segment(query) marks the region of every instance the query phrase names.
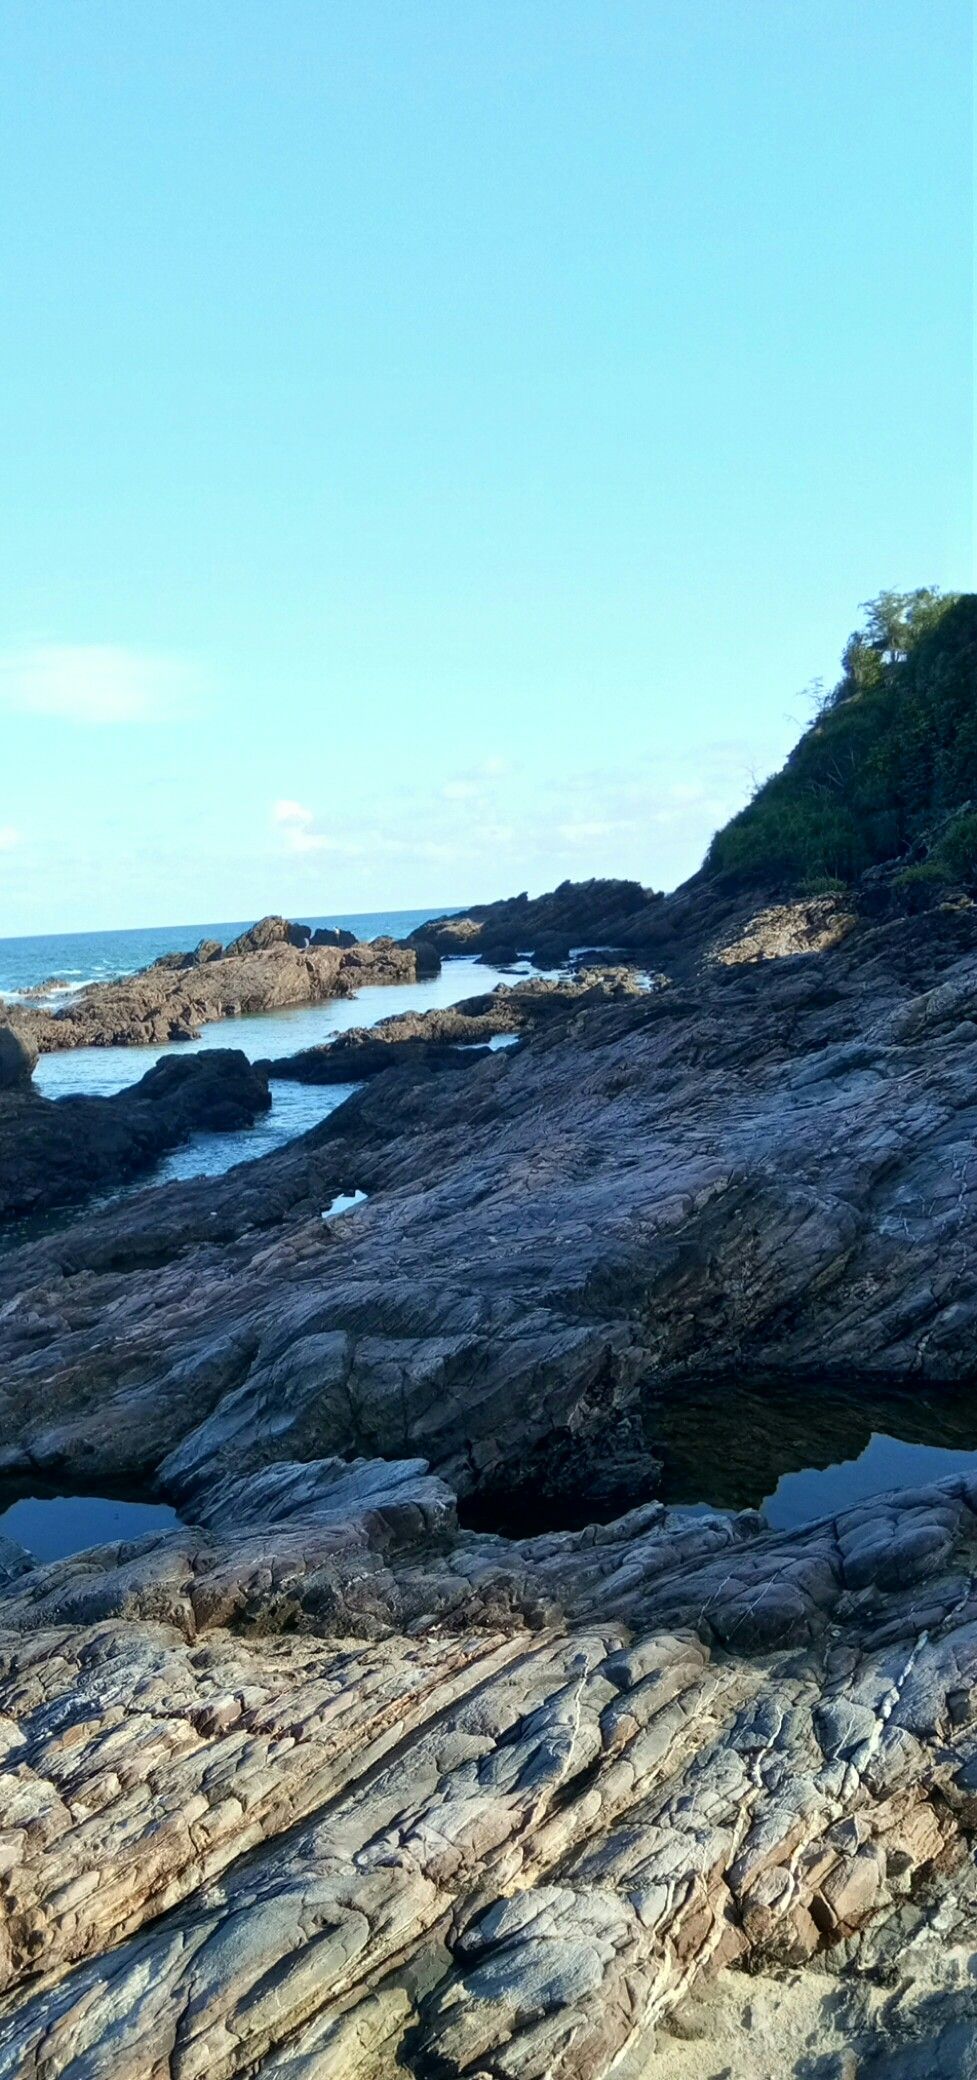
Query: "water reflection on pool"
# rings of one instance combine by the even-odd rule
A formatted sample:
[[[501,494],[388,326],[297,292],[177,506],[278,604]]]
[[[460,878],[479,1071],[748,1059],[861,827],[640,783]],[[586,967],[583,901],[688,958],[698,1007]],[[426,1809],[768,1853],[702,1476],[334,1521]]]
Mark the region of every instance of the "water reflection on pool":
[[[867,1498],[893,1490],[921,1486],[958,1472],[977,1474],[977,1450],[962,1451],[906,1441],[883,1433],[873,1433],[863,1452],[855,1459],[831,1464],[823,1468],[810,1467],[782,1475],[773,1493],[761,1499],[760,1507],[767,1521],[775,1528],[786,1529],[851,1507]]]
[[[908,1391],[826,1381],[788,1384],[727,1380],[648,1394],[643,1410],[644,1427],[665,1461],[661,1495],[666,1502],[721,1508],[759,1508],[773,1528],[787,1529],[848,1508],[874,1495],[927,1484],[955,1473],[977,1474],[977,1388],[963,1385]]]
[[[40,1562],[49,1562],[86,1549],[120,1540],[132,1541],[154,1531],[171,1530],[180,1523],[174,1508],[160,1501],[87,1494],[46,1494],[22,1495],[0,1508],[0,1537],[8,1537],[23,1546]]]

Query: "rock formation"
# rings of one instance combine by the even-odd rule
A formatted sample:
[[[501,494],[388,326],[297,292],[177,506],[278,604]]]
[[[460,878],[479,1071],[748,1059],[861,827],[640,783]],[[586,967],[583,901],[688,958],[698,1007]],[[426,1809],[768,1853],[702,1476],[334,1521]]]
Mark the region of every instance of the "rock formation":
[[[280,918],[266,918],[222,951],[214,941],[203,941],[194,953],[166,955],[138,973],[110,983],[89,985],[56,1011],[10,1007],[9,1019],[26,1043],[41,1052],[81,1046],[162,1044],[195,1037],[206,1023],[230,1016],[353,996],[360,986],[404,983],[437,971],[438,962],[431,949],[382,938],[369,942],[309,944],[309,929]]]
[[[39,1568],[9,1550],[0,1602],[0,1703],[4,1740],[2,2080],[279,2077],[283,2080],[475,2080],[602,2080],[604,2076],[836,2071],[829,2048],[907,2060],[878,2073],[962,2073],[974,2022],[974,1883],[967,1842],[977,1819],[977,1743],[971,1697],[977,1639],[977,1492],[959,1479],[777,1538],[748,1517],[682,1517],[653,1505],[601,1530],[513,1542],[456,1530],[450,1492],[418,1462],[280,1462],[254,1481],[221,1475],[196,1492],[188,1527]],[[749,2002],[786,2010],[762,2065]]]
[[[51,1101],[27,1085],[0,1091],[0,1225],[78,1202],[95,1192],[120,1184],[150,1168],[161,1156],[199,1132],[232,1132],[248,1125],[271,1105],[267,1082],[239,1050],[211,1049],[188,1057],[164,1057],[133,1086],[107,1098],[76,1096]],[[0,1066],[12,1050],[4,1045],[6,1029],[0,1027]]]
[[[37,1057],[36,1052],[26,1035],[16,1031],[6,1024],[0,1024],[0,1094],[23,1090],[29,1087]]]
[[[154,1466],[166,1452],[265,1459],[349,1450],[394,1456],[421,1451],[468,1494],[538,1442],[601,1425],[609,1407],[630,1407],[641,1383],[739,1375],[950,1381],[968,1376],[977,1355],[973,1100],[977,1057],[977,910],[955,910],[850,934],[827,953],[704,972],[699,981],[557,1017],[458,1077],[428,1077],[394,1062],[303,1141],[229,1175],[153,1192],[0,1266],[0,1304],[6,1299],[0,1429],[9,1456],[89,1452],[102,1469]],[[332,1236],[319,1217],[334,1195],[360,1187],[371,1199]],[[87,1349],[83,1405],[75,1405],[72,1359],[79,1309]],[[154,1381],[151,1424],[144,1424],[143,1385]]]
[[[582,883],[563,882],[557,889],[533,900],[524,894],[429,921],[414,936],[433,946],[442,957],[468,953],[502,965],[528,955],[540,966],[559,965],[577,948],[588,951],[623,945],[622,931],[637,918],[657,909],[664,899],[631,880],[597,879]]]
[[[520,1046],[469,1057],[465,1075],[435,1075],[386,1029],[389,1064],[303,1141],[223,1176],[149,1191],[0,1257],[0,1438],[5,1471],[79,1484],[138,1476],[176,1504],[185,1528],[40,1567],[7,1542],[0,1550],[1,2080],[554,2080],[844,2079],[970,2074],[977,2019],[976,1829],[977,1483],[963,1474],[777,1534],[752,1511],[684,1513],[653,1499],[661,1461],[647,1405],[706,1383],[836,1380],[934,1394],[973,1377],[977,1354],[977,909],[960,903],[811,937],[810,919],[719,918],[711,898],[667,988],[563,991],[494,992],[458,1013],[462,1030],[515,1020]],[[324,1222],[335,1195],[361,1189],[366,1203]],[[453,1031],[426,1025],[419,1044],[443,1046]],[[749,959],[711,957],[735,941]]]
[[[502,983],[492,991],[458,1001],[457,1005],[396,1014],[368,1028],[351,1028],[327,1043],[307,1048],[291,1056],[261,1061],[258,1065],[270,1078],[316,1084],[343,1084],[378,1074],[393,1064],[431,1070],[456,1070],[470,1065],[494,1038],[515,1037],[548,1020],[566,1020],[566,1013],[639,996],[653,981],[632,968],[577,972],[570,980],[529,979],[511,987]],[[657,977],[654,984],[665,987],[667,978]]]

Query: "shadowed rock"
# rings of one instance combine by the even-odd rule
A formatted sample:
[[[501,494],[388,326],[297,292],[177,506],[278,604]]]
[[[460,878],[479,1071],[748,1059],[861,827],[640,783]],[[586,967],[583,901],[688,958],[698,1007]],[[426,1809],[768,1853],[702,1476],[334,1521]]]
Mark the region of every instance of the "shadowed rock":
[[[37,1053],[28,1035],[15,1031],[8,1025],[0,1024],[0,1093],[26,1089],[30,1084],[37,1058]]]
[[[0,1091],[0,1223],[80,1201],[94,1191],[127,1181],[199,1131],[232,1132],[248,1125],[271,1104],[266,1080],[238,1050],[213,1049],[191,1057],[165,1057],[132,1087],[108,1098],[78,1096],[51,1101],[31,1088]]]

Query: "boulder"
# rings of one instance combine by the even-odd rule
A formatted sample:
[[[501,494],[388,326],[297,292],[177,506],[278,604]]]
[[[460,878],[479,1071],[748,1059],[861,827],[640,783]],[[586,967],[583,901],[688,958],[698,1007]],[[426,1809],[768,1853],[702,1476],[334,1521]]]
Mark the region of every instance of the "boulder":
[[[357,944],[355,934],[343,928],[335,927],[319,927],[312,933],[309,943],[312,948],[327,947],[348,948]]]
[[[268,915],[228,944],[225,950],[227,956],[231,957],[261,952],[282,945],[303,949],[308,945],[311,935],[309,926],[295,923],[279,915]]]
[[[37,1058],[37,1051],[27,1035],[14,1030],[10,1025],[2,1024],[0,1028],[0,1092],[25,1088],[29,1086]]]
[[[199,1132],[233,1132],[244,1128],[271,1105],[266,1080],[239,1050],[214,1049],[187,1056],[166,1056],[132,1087],[107,1098],[77,1096],[51,1102],[28,1086],[19,1099],[0,1106],[0,1222],[9,1222],[83,1201],[94,1190],[106,1190],[152,1168],[162,1155]]]

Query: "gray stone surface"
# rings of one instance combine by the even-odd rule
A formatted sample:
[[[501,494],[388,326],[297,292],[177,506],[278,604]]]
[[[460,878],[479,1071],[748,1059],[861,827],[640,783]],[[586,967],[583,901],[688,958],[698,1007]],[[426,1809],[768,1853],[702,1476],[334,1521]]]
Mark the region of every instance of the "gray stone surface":
[[[942,1385],[974,1374],[977,934],[963,910],[849,934],[820,953],[708,969],[651,995],[567,1007],[456,1079],[391,1066],[303,1143],[222,1178],[148,1193],[0,1260],[0,1436],[8,1469],[155,1474],[184,1526],[45,1566],[0,1552],[0,2077],[8,2080],[450,2080],[753,2080],[972,2074],[977,1974],[972,1843],[977,1826],[977,1483],[961,1475],[776,1534],[754,1512],[689,1514],[649,1500],[612,1522],[518,1538],[459,1526],[455,1500],[500,1502],[537,1451],[578,1449],[582,1493],[604,1437],[639,1413],[644,1389],[679,1395],[690,1378],[782,1377]],[[321,1211],[357,1188],[370,1197],[335,1223]]]
[[[740,1995],[715,1979],[732,1965],[789,1990],[765,2025],[776,2071],[810,2076],[809,2050],[836,2042],[824,1977],[812,1993],[811,1967],[834,1971],[867,2043],[922,2074],[920,2040],[951,2072],[971,2019],[974,1923],[966,1918],[967,1840],[977,1814],[977,1732],[970,1702],[977,1656],[977,1489],[960,1479],[795,1534],[772,1536],[752,1517],[684,1518],[655,1505],[599,1530],[515,1543],[456,1530],[450,1492],[417,1463],[280,1464],[253,1482],[224,1478],[199,1496],[195,1524],[22,1573],[0,1589],[4,1951],[0,2067],[3,2078],[286,2075],[579,2076],[723,2069],[671,2061],[671,2047],[700,2045],[694,2002],[720,2003],[709,2035],[734,2047],[746,2036]],[[935,1887],[955,1935],[958,1998],[930,2015],[918,1980],[912,2024],[859,1997],[860,1977],[921,1942],[933,1924]]]

